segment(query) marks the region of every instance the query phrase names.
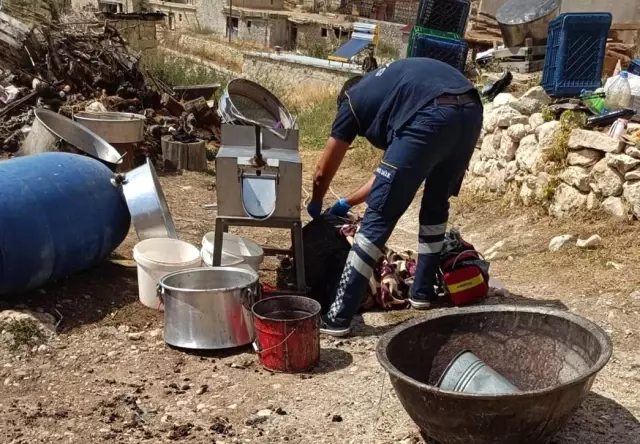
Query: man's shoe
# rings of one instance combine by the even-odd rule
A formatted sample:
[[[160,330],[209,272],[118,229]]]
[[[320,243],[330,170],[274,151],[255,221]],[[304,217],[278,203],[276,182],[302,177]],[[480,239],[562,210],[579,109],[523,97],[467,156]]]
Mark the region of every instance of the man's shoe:
[[[409,301],[412,308],[418,310],[427,310],[433,307],[434,303],[434,302],[427,300],[423,300],[411,298],[409,298]]]
[[[349,334],[351,330],[351,326],[339,326],[330,321],[326,315],[321,316],[320,333],[331,336],[336,337],[343,337]]]

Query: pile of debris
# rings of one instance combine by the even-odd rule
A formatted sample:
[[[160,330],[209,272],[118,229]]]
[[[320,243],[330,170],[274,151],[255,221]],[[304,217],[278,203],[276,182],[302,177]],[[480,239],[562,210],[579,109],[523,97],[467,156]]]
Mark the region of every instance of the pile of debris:
[[[21,21],[0,10],[0,48],[4,56],[0,59],[0,152],[17,152],[34,119],[34,108],[45,108],[72,117],[74,113],[87,110],[100,112],[115,111],[142,114],[147,118],[148,133],[140,149],[147,156],[156,158],[161,154],[160,139],[163,135],[172,134],[178,138],[195,138],[218,141],[220,123],[214,108],[209,107],[205,99],[201,98],[194,103],[181,103],[173,89],[148,73],[143,74],[138,67],[139,56],[131,51],[117,29],[106,20],[99,26],[84,27],[80,30],[65,24]]]

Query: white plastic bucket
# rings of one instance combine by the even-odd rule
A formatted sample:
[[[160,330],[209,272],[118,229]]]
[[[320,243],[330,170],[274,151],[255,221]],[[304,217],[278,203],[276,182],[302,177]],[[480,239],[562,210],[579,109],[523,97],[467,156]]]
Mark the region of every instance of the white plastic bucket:
[[[156,288],[160,279],[169,273],[190,268],[200,267],[202,263],[200,252],[195,246],[180,240],[168,238],[152,238],[140,242],[134,247],[133,257],[137,264],[137,271],[140,302],[146,306],[157,309],[159,305]]]
[[[234,234],[223,233],[222,265],[225,266],[225,256],[228,256],[240,258],[244,264],[257,273],[264,258],[264,250],[257,244],[250,240]],[[215,232],[209,232],[203,237],[202,244],[202,257],[205,264],[211,266],[213,260],[214,242]]]

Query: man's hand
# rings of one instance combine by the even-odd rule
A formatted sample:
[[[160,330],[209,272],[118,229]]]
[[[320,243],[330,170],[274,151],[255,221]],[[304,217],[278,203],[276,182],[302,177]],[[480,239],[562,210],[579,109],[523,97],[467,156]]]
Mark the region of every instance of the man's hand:
[[[312,219],[316,219],[316,218],[320,217],[322,208],[322,202],[318,202],[312,201],[307,205],[307,210]]]
[[[345,217],[348,213],[351,207],[345,198],[342,198],[337,202],[330,208],[328,212],[329,214],[341,217]]]

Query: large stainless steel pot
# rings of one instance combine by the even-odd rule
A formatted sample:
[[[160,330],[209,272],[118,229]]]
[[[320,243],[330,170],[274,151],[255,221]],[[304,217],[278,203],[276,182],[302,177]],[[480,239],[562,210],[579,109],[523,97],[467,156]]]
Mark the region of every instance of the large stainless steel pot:
[[[544,45],[547,39],[549,22],[559,14],[561,4],[561,0],[508,0],[498,11],[496,17],[500,27],[504,42],[506,47],[518,47],[522,46],[527,38],[531,38],[534,45]]]
[[[113,171],[122,163],[122,157],[116,149],[99,136],[87,128],[57,113],[44,109],[35,110],[35,118],[30,131],[18,155],[28,155],[49,152],[63,151],[78,154],[85,154],[100,161]]]
[[[164,276],[158,284],[158,294],[164,304],[164,339],[167,344],[178,347],[190,349],[223,349],[246,345],[252,343],[255,337],[251,308],[255,300],[257,290],[258,276],[255,272],[243,269],[230,267],[216,267],[181,270]]]
[[[145,116],[137,114],[118,112],[80,112],[73,115],[74,120],[85,127],[89,129],[110,143],[122,144],[135,143],[142,141],[144,137]]]
[[[178,238],[176,230],[164,195],[153,165],[148,158],[145,164],[125,174],[117,174],[113,180],[114,185],[121,184],[136,232],[140,240],[155,238]]]

